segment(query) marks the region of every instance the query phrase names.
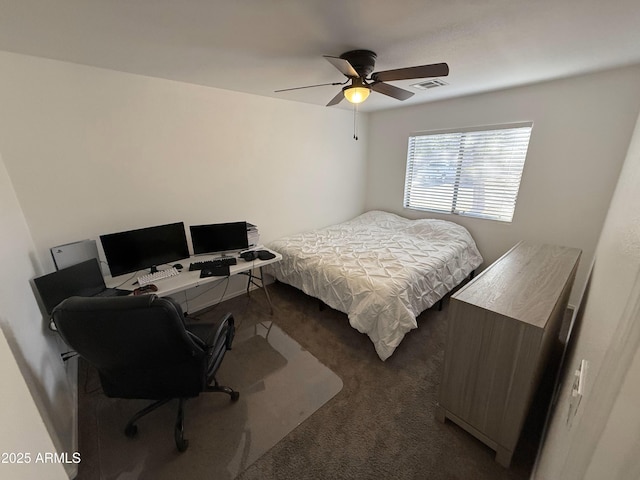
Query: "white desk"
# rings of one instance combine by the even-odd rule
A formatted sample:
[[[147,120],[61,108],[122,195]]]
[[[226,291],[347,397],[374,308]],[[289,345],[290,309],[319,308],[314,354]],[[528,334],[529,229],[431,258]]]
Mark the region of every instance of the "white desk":
[[[154,294],[163,297],[192,288],[218,281],[226,277],[216,276],[200,278],[200,270],[189,271],[190,263],[219,259],[220,255],[198,255],[174,262],[170,265],[181,264],[183,268],[179,275],[154,281],[153,283],[158,289]],[[246,261],[241,258],[237,258],[237,264],[229,266],[230,276],[243,274],[248,276],[247,293],[252,284],[263,289],[269,304],[271,313],[273,313],[273,307],[264,280],[264,274],[262,268],[266,265],[280,261],[283,256],[278,253],[270,250],[276,257],[268,260],[256,259],[252,261]],[[138,276],[144,275],[148,271],[141,271],[114,277],[105,277],[106,286],[133,290],[138,287],[137,280]],[[259,270],[260,276],[253,275],[255,269]],[[169,268],[165,266],[158,269]]]

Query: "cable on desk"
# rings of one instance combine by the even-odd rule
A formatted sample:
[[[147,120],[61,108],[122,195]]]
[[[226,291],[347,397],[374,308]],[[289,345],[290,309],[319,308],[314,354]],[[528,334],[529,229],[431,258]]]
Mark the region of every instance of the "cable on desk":
[[[134,278],[136,278],[136,276],[138,272],[135,272],[134,274],[129,277],[129,278],[122,282],[114,288],[119,288],[123,285],[129,282]]]

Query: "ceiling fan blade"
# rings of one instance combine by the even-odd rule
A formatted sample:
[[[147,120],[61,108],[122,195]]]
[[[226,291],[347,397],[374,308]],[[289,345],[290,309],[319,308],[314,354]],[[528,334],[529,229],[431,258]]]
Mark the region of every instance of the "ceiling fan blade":
[[[332,106],[340,103],[344,97],[344,95],[342,91],[341,91],[325,106]]]
[[[325,55],[322,56],[328,61],[343,74],[348,77],[359,77],[359,75],[350,62],[342,58]]]
[[[413,79],[446,76],[449,74],[449,66],[445,63],[434,64],[396,69],[378,72],[374,72],[370,77],[375,81],[385,82],[389,81]]]
[[[347,84],[348,80],[345,82],[337,82],[327,83],[312,85],[296,87],[289,88],[276,90],[273,92],[276,93],[295,90],[325,86],[331,85],[334,86]]]
[[[396,87],[392,85],[377,81],[369,85],[372,90],[397,99],[402,101],[407,99],[414,95],[414,93],[404,89]]]

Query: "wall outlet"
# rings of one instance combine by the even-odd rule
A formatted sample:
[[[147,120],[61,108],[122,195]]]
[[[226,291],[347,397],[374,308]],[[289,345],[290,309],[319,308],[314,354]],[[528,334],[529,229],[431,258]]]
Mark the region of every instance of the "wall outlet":
[[[569,400],[569,406],[566,424],[570,427],[578,409],[585,391],[585,384],[588,371],[588,361],[584,358],[576,370],[575,369],[571,392]]]

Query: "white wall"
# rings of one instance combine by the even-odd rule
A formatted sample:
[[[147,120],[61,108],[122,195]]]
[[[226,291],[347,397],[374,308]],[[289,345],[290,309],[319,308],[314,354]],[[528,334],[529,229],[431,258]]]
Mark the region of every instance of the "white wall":
[[[0,259],[0,328],[2,332],[0,343],[0,367],[2,383],[0,398],[0,423],[2,430],[0,437],[0,452],[25,452],[32,453],[34,464],[37,453],[65,452],[71,454],[76,448],[75,421],[74,364],[67,376],[59,354],[62,350],[56,335],[48,331],[38,308],[29,282],[40,268],[30,234],[10,180],[0,154]],[[57,467],[49,465],[49,475],[44,475],[48,470],[41,465],[24,466],[0,463],[0,478],[34,478],[35,473],[40,472],[39,477],[56,478]],[[69,465],[70,472],[75,471],[75,465]]]
[[[638,381],[640,373],[640,204],[637,199],[640,188],[640,117],[638,121],[596,251],[593,271],[576,324],[580,325],[574,332],[578,334],[571,340],[572,349],[567,362],[567,374],[564,378],[535,477],[541,480],[595,480],[604,478],[622,480],[640,478],[640,389]],[[568,410],[573,372],[583,359],[589,362],[583,397],[574,414]]]
[[[195,224],[245,219],[259,226],[262,239],[266,241],[285,234],[344,220],[362,212],[364,195],[364,142],[352,140],[352,114],[346,111],[290,102],[54,61],[0,52],[0,105],[0,150],[24,211],[39,256],[53,269],[48,252],[49,247],[106,233],[176,221]]]
[[[30,480],[35,478],[60,479],[68,478],[62,463],[46,463],[39,461],[39,455],[57,452],[43,421],[17,365],[3,333],[0,328],[0,372],[3,383],[3,393],[0,399],[0,417],[3,427],[3,434],[0,438],[0,451],[3,455],[3,461],[0,465],[0,477],[15,480]],[[10,458],[11,453],[16,456]]]
[[[626,151],[640,106],[640,66],[456,99],[374,113],[369,116],[369,165],[366,207],[383,209],[414,218],[444,218],[464,225],[473,234],[487,266],[521,239],[558,244],[581,248],[583,255],[571,301],[574,305],[584,283],[597,240]],[[407,210],[402,207],[408,136],[411,132],[480,125],[502,124],[520,121],[533,121],[534,125],[513,222],[509,223]]]

